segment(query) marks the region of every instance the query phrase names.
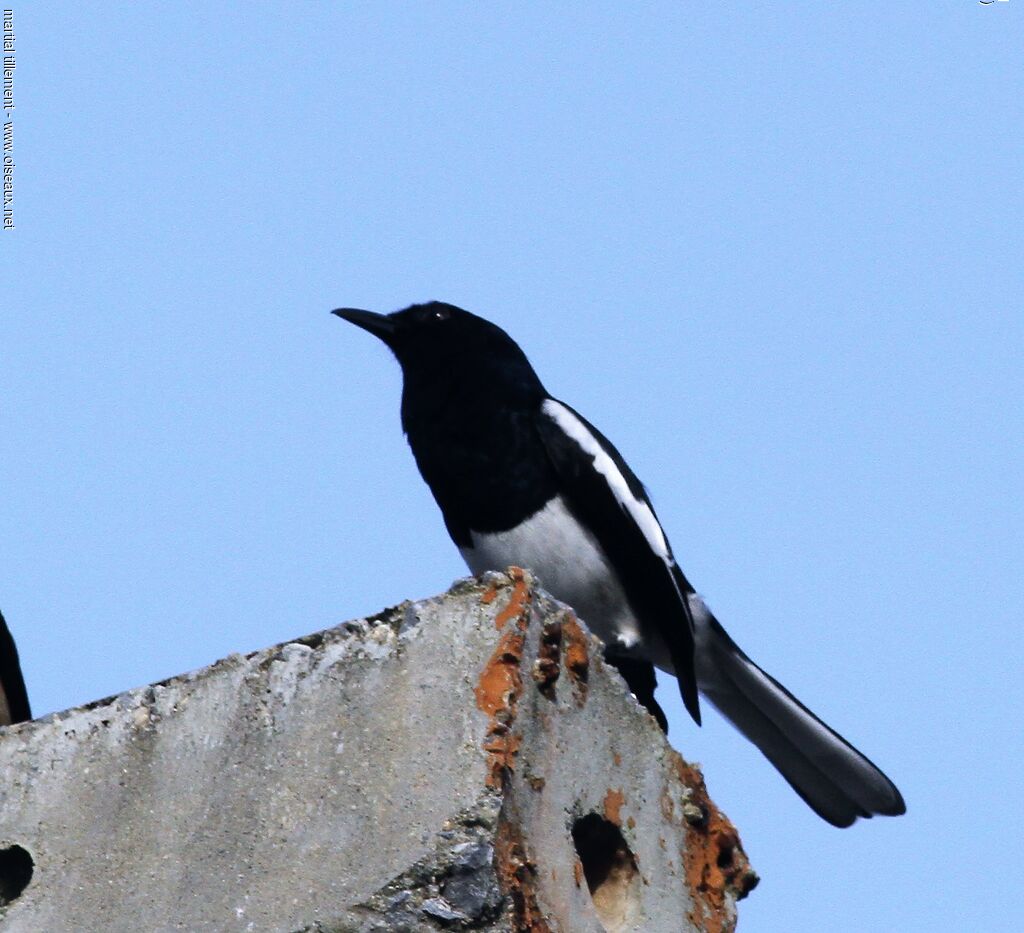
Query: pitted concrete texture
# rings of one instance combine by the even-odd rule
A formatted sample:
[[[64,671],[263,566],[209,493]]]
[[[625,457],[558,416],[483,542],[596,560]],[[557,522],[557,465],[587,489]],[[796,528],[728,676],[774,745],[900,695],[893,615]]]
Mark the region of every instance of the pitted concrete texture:
[[[735,902],[756,882],[732,828],[707,798],[700,775],[678,756],[600,656],[600,646],[566,608],[539,591],[528,573],[514,570],[460,583],[443,597],[412,603],[244,657],[232,656],[200,671],[0,731],[0,931],[14,933],[208,931],[506,931],[724,931],[735,925]]]

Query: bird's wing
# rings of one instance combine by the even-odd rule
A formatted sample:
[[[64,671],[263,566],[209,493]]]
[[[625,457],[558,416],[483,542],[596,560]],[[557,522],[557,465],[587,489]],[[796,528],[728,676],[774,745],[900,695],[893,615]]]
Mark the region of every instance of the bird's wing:
[[[674,560],[671,549],[642,485],[610,441],[569,406],[550,397],[542,403],[537,423],[542,442],[560,481],[560,488],[569,509],[584,526],[592,531],[613,566],[620,572],[623,588],[641,624],[662,639],[671,657],[685,706],[697,724],[701,723],[694,665],[694,626],[686,596],[692,589]]]
[[[31,719],[31,711],[14,641],[1,614],[0,615],[0,725],[7,725]]]

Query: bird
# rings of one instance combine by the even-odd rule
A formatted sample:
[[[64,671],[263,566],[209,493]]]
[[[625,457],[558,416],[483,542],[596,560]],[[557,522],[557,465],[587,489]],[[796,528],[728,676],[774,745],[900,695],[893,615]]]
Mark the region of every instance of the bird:
[[[631,692],[667,733],[667,720],[654,695],[657,668],[676,677],[685,709],[701,725],[701,695],[753,743],[819,817],[840,828],[866,817],[905,813],[905,801],[896,786],[876,765],[806,707],[739,648],[683,574],[645,488],[612,443],[580,413],[548,393],[522,349],[501,327],[454,305],[432,300],[386,314],[355,308],[338,308],[331,313],[379,338],[396,357],[402,371],[401,424],[420,473],[439,506],[447,531],[473,574],[515,566],[531,568],[547,591],[573,608],[605,645],[604,658],[620,672]]]
[[[32,715],[15,643],[2,613],[0,613],[0,727],[30,720]]]

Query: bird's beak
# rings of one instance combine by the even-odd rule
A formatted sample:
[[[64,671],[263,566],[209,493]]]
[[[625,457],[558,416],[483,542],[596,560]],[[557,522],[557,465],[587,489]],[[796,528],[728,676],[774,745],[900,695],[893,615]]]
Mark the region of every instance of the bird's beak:
[[[333,310],[333,314],[373,334],[388,344],[396,329],[395,321],[387,315],[359,309],[345,308]]]

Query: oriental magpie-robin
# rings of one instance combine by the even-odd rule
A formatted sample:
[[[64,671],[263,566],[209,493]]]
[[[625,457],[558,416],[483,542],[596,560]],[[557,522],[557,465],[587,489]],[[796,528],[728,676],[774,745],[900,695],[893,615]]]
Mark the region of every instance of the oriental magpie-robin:
[[[667,731],[666,718],[654,699],[655,667],[676,676],[685,706],[699,724],[698,690],[760,750],[797,792],[824,819],[841,828],[872,814],[899,815],[906,809],[897,787],[871,762],[754,663],[729,636],[681,572],[644,488],[614,446],[580,414],[548,394],[520,347],[498,326],[450,304],[431,302],[386,315],[346,308],[332,312],[380,338],[396,356],[404,373],[400,420],[420,471],[440,507],[448,532],[474,574],[515,565],[532,568],[552,594],[573,607],[606,645],[606,659],[620,670],[634,694]]]
[[[0,725],[9,725],[31,719],[31,712],[15,643],[1,612],[0,615]]]

